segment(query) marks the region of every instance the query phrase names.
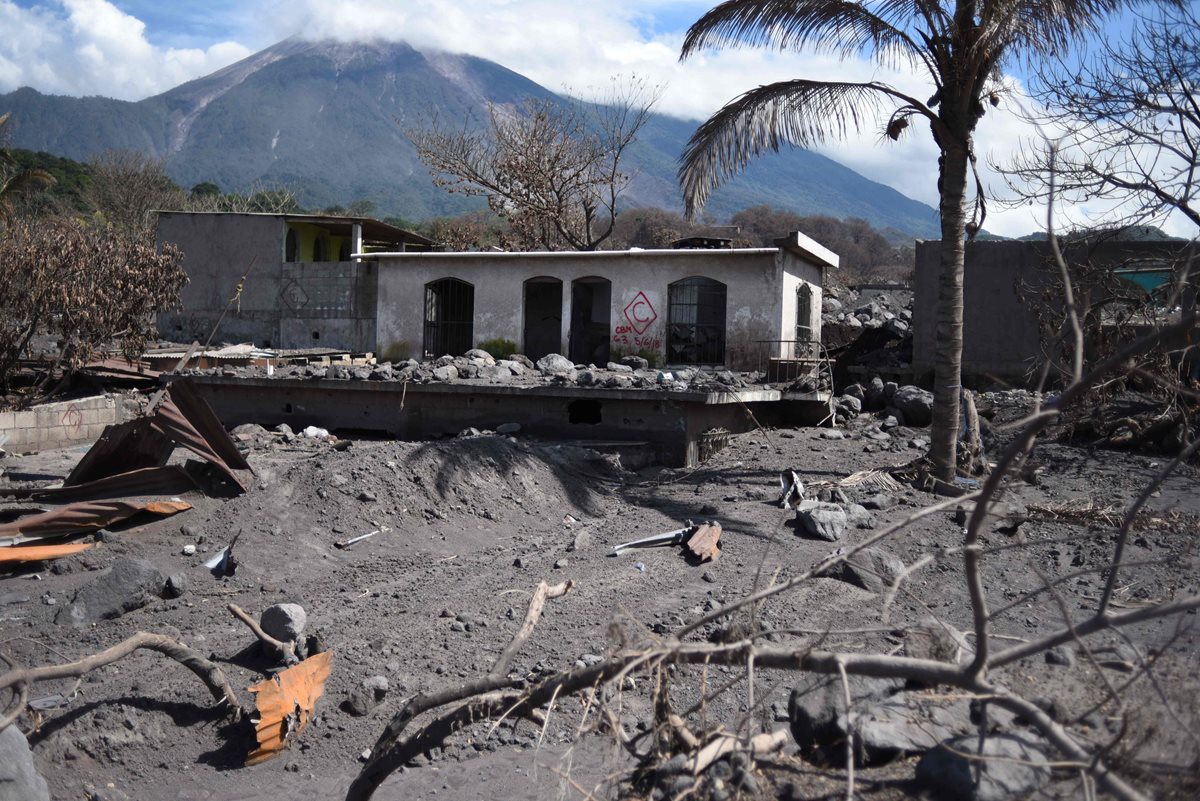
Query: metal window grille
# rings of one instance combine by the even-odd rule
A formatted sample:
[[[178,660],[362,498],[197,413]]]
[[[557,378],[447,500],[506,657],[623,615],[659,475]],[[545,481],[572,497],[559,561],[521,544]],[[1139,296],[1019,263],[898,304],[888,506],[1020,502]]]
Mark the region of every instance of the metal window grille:
[[[461,355],[473,347],[474,286],[457,278],[445,278],[427,284],[425,288],[425,306],[423,351],[426,358],[436,358],[442,355]]]
[[[667,362],[673,364],[715,365],[724,363],[726,342],[726,285],[711,278],[692,277],[671,284],[668,288]]]
[[[795,339],[799,342],[809,342],[813,340],[812,317],[813,293],[810,284],[802,283],[797,290],[797,310]]]

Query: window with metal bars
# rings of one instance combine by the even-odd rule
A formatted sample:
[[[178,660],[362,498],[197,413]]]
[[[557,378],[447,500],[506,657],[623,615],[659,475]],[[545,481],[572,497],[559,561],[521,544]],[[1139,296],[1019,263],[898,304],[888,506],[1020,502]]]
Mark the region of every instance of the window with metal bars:
[[[799,342],[811,342],[813,338],[812,316],[813,300],[813,292],[811,286],[806,283],[801,283],[797,290],[797,305],[795,339]]]
[[[725,361],[726,330],[726,285],[716,280],[704,277],[690,277],[668,285],[668,322],[666,354],[668,364],[714,365],[721,364]]]
[[[437,358],[443,355],[461,355],[473,347],[474,286],[457,278],[444,278],[426,284],[423,351],[426,358]]]

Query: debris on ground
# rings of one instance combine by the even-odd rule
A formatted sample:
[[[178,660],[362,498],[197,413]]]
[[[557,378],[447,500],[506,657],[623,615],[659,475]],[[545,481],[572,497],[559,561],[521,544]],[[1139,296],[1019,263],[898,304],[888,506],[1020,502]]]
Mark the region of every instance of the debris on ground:
[[[311,720],[318,700],[324,692],[325,683],[330,674],[333,651],[326,651],[309,658],[248,689],[255,697],[256,717],[251,720],[255,728],[257,747],[247,755],[245,762],[247,766],[258,764],[276,756],[299,738]]]

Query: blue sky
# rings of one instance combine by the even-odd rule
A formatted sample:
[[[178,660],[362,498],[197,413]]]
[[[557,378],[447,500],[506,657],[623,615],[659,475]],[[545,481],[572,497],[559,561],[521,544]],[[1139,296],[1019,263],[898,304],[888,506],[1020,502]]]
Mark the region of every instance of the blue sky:
[[[723,104],[753,86],[800,76],[887,81],[919,97],[929,96],[930,87],[912,71],[887,70],[861,59],[840,60],[822,55],[736,50],[702,54],[680,64],[679,47],[685,29],[713,5],[713,0],[605,0],[597,3],[557,0],[217,0],[206,2],[175,2],[167,0],[0,0],[0,93],[28,85],[45,93],[108,96],[137,101],[220,68],[293,34],[355,40],[374,37],[403,39],[419,47],[469,53],[494,60],[554,90],[586,95],[607,85],[611,76],[636,74],[664,87],[658,110],[701,121]],[[932,205],[936,203],[936,148],[925,130],[896,145],[880,145],[880,125],[819,149],[871,178]],[[1004,104],[982,121],[976,142],[982,165],[989,157],[1004,162],[1032,131]],[[992,214],[988,227],[1000,233],[1022,234],[1043,224],[1037,209]],[[1000,181],[985,171],[987,185],[1000,192]],[[1105,34],[1113,37],[1128,25],[1117,22]],[[1011,76],[1019,93],[1023,75],[1018,71]]]

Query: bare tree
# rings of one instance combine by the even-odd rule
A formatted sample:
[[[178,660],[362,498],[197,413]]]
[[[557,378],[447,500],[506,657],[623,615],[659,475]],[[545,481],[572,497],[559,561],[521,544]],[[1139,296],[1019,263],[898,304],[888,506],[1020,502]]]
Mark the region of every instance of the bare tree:
[[[454,193],[485,197],[491,209],[509,221],[517,245],[524,248],[596,250],[613,234],[619,199],[633,177],[622,167],[629,149],[648,120],[660,92],[637,78],[627,84],[615,84],[609,96],[596,105],[556,97],[532,98],[515,107],[489,103],[487,124],[481,128],[453,128],[436,121],[424,129],[405,131],[418,153],[434,174],[434,183]]]
[[[114,342],[129,359],[139,356],[154,333],[155,313],[179,303],[179,292],[188,279],[181,266],[182,254],[170,244],[157,251],[152,232],[144,229],[130,231],[71,219],[20,219],[10,222],[0,240],[0,387],[4,387],[35,334],[42,330],[58,335],[60,343],[54,366],[70,371],[83,365],[103,347]]]
[[[86,200],[101,216],[103,221],[123,232],[134,232],[152,230],[155,224],[153,212],[160,210],[175,210],[185,208],[188,201],[187,195],[166,175],[164,161],[137,151],[109,150],[95,157],[90,163],[93,173],[92,182],[85,193]]]
[[[1044,199],[1055,193],[1064,201],[1108,200],[1122,205],[1118,223],[1127,225],[1158,222],[1175,211],[1200,229],[1200,206],[1197,202],[1200,162],[1200,21],[1195,4],[1170,4],[1139,20],[1127,42],[1106,42],[1090,62],[1082,66],[1061,66],[1050,73],[1032,95],[1039,107],[1025,114],[1047,136],[1012,164],[1002,166],[1021,202]]]

